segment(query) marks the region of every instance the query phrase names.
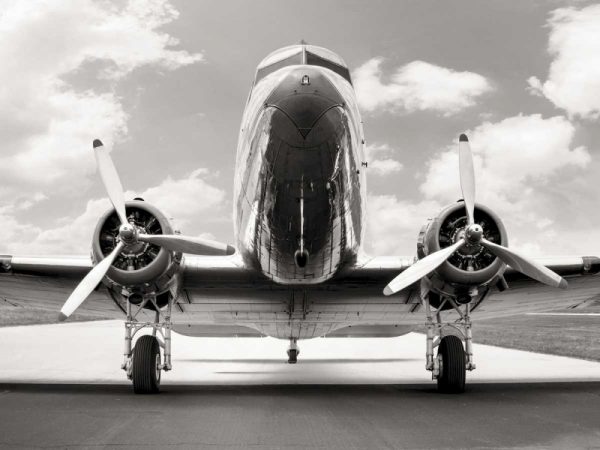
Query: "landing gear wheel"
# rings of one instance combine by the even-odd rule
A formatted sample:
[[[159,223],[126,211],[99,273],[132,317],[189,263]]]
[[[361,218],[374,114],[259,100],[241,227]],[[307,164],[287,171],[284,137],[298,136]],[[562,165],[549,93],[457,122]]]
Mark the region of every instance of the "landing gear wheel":
[[[296,349],[291,349],[287,351],[288,355],[288,364],[296,364],[297,362],[298,350]]]
[[[161,375],[160,367],[161,363],[160,348],[158,341],[155,336],[145,335],[138,339],[133,351],[132,376],[134,391],[137,394],[150,394],[159,392],[160,379]]]
[[[465,353],[462,342],[458,337],[451,335],[443,337],[440,343],[438,353],[438,359],[440,372],[437,379],[438,387],[438,391],[446,393],[461,393],[465,391],[466,363]]]

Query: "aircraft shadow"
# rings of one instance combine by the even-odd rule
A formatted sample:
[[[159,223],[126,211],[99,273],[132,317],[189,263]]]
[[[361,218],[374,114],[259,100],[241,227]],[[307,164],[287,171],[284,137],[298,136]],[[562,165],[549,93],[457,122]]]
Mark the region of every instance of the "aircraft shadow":
[[[362,358],[350,359],[346,358],[342,359],[319,359],[303,358],[299,357],[297,365],[316,364],[343,364],[366,363],[387,363],[410,362],[419,361],[423,358]],[[212,358],[188,358],[177,358],[177,361],[184,362],[211,363],[232,363],[255,364],[274,364],[287,363],[286,358],[268,359],[242,359]]]
[[[486,398],[499,398],[509,396],[533,396],[555,394],[582,394],[600,396],[600,382],[564,382],[516,383],[467,383],[466,393],[458,394],[438,394],[435,383],[403,384],[260,384],[232,385],[166,384],[161,386],[161,393],[157,396],[134,396],[131,385],[125,382],[121,384],[49,384],[27,383],[0,383],[0,396],[15,394],[58,394],[103,396],[130,395],[134,398],[142,398],[167,396],[182,397],[198,395],[261,395],[265,396],[276,395],[313,395],[334,394],[344,396],[366,395],[390,397],[395,396],[431,395],[456,398],[465,401]]]

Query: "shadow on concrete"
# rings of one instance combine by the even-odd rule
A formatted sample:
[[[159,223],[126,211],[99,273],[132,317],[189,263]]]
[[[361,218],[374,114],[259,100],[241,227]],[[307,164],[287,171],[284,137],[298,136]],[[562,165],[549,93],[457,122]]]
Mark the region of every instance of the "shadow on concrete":
[[[348,358],[338,359],[331,359],[303,358],[299,356],[298,361],[298,365],[313,364],[343,364],[366,363],[370,364],[385,363],[390,363],[409,362],[420,361],[424,358],[360,358],[352,359]],[[281,358],[261,359],[240,359],[212,358],[192,358],[188,359],[184,358],[177,358],[176,361],[186,362],[209,363],[232,363],[255,364],[274,364],[287,363],[287,359],[284,357]]]

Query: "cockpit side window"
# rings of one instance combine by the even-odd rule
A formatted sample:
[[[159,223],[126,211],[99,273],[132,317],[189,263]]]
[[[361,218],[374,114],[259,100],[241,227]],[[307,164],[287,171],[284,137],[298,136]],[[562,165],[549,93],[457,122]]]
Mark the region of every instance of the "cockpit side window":
[[[282,48],[272,53],[262,61],[257,70],[255,80],[255,84],[268,75],[286,66],[306,64],[324,67],[331,70],[341,76],[352,84],[349,70],[342,59],[336,54],[327,49],[321,47],[309,45],[297,45]]]
[[[328,59],[323,58],[307,50],[306,55],[306,64],[319,66],[327,68],[331,70],[346,79],[349,83],[353,84],[352,83],[349,71],[346,67],[338,64]]]
[[[293,55],[276,62],[272,64],[261,67],[257,71],[256,75],[255,82],[256,83],[268,75],[286,66],[302,64],[302,51]]]

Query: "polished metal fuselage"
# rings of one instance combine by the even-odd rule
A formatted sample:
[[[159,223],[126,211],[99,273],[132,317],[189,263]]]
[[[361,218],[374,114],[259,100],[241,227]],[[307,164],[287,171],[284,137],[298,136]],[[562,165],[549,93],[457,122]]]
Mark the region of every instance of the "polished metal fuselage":
[[[307,339],[319,336],[396,336],[409,332],[416,318],[410,317],[411,323],[403,322],[418,305],[419,297],[411,290],[391,298],[382,295],[382,286],[411,261],[394,260],[389,268],[381,259],[373,264],[361,251],[364,232],[366,197],[366,175],[363,130],[354,90],[348,79],[322,66],[303,64],[280,68],[255,82],[248,99],[242,121],[237,151],[234,193],[234,224],[238,254],[229,259],[210,262],[211,269],[205,270],[186,261],[184,279],[184,293],[180,306],[184,320],[179,321],[177,332],[197,336],[232,335],[245,336],[266,335],[284,339]],[[296,257],[301,250],[309,254],[306,263],[301,265]]]
[[[253,86],[244,112],[237,150],[234,196],[234,220],[237,245],[246,265],[259,271],[266,277],[280,284],[317,284],[333,278],[343,267],[355,263],[363,239],[366,192],[366,179],[362,164],[365,160],[362,125],[352,85],[345,79],[326,68],[308,65],[295,65],[282,68],[259,81]],[[308,259],[305,265],[298,264],[295,256],[300,250],[308,252]]]

